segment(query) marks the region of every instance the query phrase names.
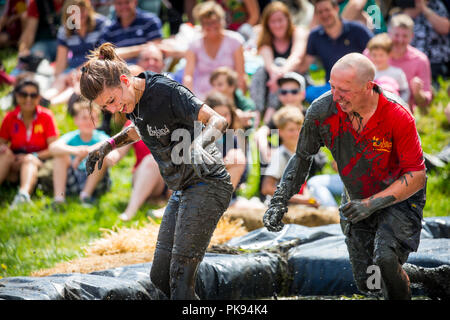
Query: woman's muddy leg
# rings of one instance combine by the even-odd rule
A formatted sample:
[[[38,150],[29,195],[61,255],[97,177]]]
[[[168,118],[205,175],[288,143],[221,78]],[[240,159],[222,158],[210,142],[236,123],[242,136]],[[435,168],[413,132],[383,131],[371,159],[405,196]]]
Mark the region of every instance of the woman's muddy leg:
[[[174,244],[172,253],[170,282],[171,290],[171,299],[195,299],[195,284],[197,268],[199,264],[202,260],[214,231],[220,218],[228,206],[233,190],[232,183],[228,181],[195,186],[183,191],[180,203],[176,225]]]
[[[184,299],[185,300],[199,300],[199,298],[195,292],[195,283],[197,272],[198,266],[201,260],[202,259],[192,258],[186,257],[174,254],[171,259],[170,272],[170,283],[171,299],[176,300]]]
[[[153,284],[165,294],[170,299],[170,268],[172,255],[172,251],[177,214],[179,206],[179,192],[174,192],[168,202],[160,227],[150,274],[150,278]]]

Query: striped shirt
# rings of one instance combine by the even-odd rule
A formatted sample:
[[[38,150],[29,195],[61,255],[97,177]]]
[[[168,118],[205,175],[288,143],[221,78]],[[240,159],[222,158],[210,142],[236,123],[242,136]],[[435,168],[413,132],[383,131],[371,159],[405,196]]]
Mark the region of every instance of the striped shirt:
[[[118,17],[113,20],[111,24],[105,27],[100,38],[100,43],[110,42],[119,47],[126,47],[143,44],[149,41],[162,38],[162,25],[160,19],[155,14],[143,11],[137,8],[135,20],[127,28],[123,28]]]
[[[76,31],[71,36],[67,36],[64,26],[61,26],[58,31],[57,39],[59,45],[66,47],[69,51],[68,56],[68,68],[76,68],[82,64],[86,61],[86,56],[90,51],[95,49],[96,44],[97,44],[102,32],[106,25],[109,20],[105,17],[101,15],[96,15],[96,22],[95,29],[91,32],[87,33],[84,38],[80,36]]]

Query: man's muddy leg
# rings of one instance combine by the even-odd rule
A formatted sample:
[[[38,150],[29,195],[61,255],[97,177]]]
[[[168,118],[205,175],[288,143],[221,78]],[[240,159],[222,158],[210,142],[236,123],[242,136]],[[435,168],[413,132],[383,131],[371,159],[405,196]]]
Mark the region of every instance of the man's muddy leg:
[[[375,213],[378,217],[378,225],[374,245],[374,263],[379,266],[382,280],[384,294],[386,299],[402,300],[411,299],[410,279],[402,266],[407,260],[410,253],[417,251],[419,244],[422,225],[421,221],[423,208],[425,204],[425,190],[421,190],[406,200],[380,210]]]
[[[376,254],[375,263],[380,269],[382,280],[382,287],[385,298],[391,300],[410,300],[411,298],[410,282],[408,276],[402,267],[397,256],[392,249],[387,248],[381,252]]]
[[[165,294],[170,300],[170,267],[172,255],[172,251],[177,214],[179,206],[179,201],[180,197],[178,192],[174,192],[169,200],[168,204],[164,213],[160,227],[150,274],[150,278],[153,284]]]
[[[369,276],[367,272],[369,266],[373,265],[373,246],[375,233],[372,229],[369,223],[371,221],[362,221],[349,227],[345,221],[341,221],[341,227],[346,237],[345,241],[349,254],[349,259],[352,267],[352,271],[355,282],[358,289],[361,293],[366,294],[371,293],[371,289],[368,288],[367,281]]]

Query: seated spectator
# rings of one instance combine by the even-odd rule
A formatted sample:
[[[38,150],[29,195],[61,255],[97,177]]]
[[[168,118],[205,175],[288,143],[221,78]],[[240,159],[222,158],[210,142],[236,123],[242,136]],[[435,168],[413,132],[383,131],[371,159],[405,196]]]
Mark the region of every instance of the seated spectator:
[[[152,71],[158,73],[162,73],[165,67],[164,58],[163,52],[159,48],[159,47],[152,43],[150,43],[142,49],[138,57],[137,64],[140,67],[145,71]]]
[[[133,167],[132,184],[132,190],[130,199],[125,210],[119,217],[123,221],[129,221],[133,219],[139,209],[147,199],[157,197],[166,197],[166,186],[160,172],[157,164],[150,151],[142,140],[140,140],[132,144],[113,150],[108,156],[111,160],[111,164],[114,165],[124,157],[129,151],[133,147],[136,158],[136,161]],[[128,127],[132,123],[129,119],[124,125]]]
[[[374,80],[376,81],[383,77],[390,77],[394,79],[397,83],[397,88],[399,95],[405,102],[409,102],[409,95],[410,97],[408,81],[405,74],[402,69],[395,67],[390,65],[390,54],[392,50],[392,41],[390,37],[385,33],[380,33],[382,34],[375,35],[369,42],[367,46],[368,51],[368,55],[376,67],[376,71]]]
[[[242,0],[232,1],[220,0],[216,0],[223,8],[225,12],[226,16],[226,29],[227,29],[239,32],[244,25],[253,26],[257,24],[259,20],[260,14],[259,5],[257,0]]]
[[[408,103],[413,113],[416,106],[424,110],[431,104],[432,99],[431,76],[431,72],[429,59],[424,53],[410,45],[414,35],[414,22],[407,14],[399,14],[392,17],[389,23],[388,29],[388,33],[392,40],[392,48],[390,65],[402,69],[406,76],[409,85],[410,93],[410,97]]]
[[[231,177],[231,181],[235,190],[237,189],[246,168],[246,158],[244,152],[238,144],[238,138],[233,130],[240,129],[240,124],[235,111],[236,109],[231,100],[223,94],[219,92],[212,92],[205,98],[205,103],[220,115],[226,119],[229,125],[227,132],[223,134],[221,139],[217,139],[216,142],[219,147],[219,149],[222,153],[225,166]],[[230,140],[234,143],[230,146]]]
[[[315,99],[330,89],[329,81],[331,69],[335,62],[343,56],[349,53],[354,52],[362,53],[373,34],[368,28],[358,22],[342,20],[339,16],[339,7],[336,0],[314,0],[315,15],[320,25],[311,31],[308,38],[306,52],[298,71],[304,74],[317,57],[326,71],[326,75],[325,79],[326,85],[310,86],[306,88],[306,100],[310,103]]]
[[[278,84],[279,88],[278,93],[278,98],[282,104],[281,110],[287,106],[296,107],[305,115],[306,113],[306,109],[303,105],[305,97],[305,80],[303,76],[295,72],[287,72],[282,78],[278,79]],[[262,170],[269,164],[273,155],[272,143],[273,139],[279,139],[279,143],[283,144],[282,137],[274,133],[277,128],[273,116],[275,110],[268,109],[265,118],[265,124],[260,127],[256,132],[255,137],[257,147],[259,151],[260,166]],[[321,170],[327,161],[326,155],[321,150],[314,156],[314,160],[310,172],[311,176],[315,174]],[[273,147],[278,148],[277,143]]]
[[[102,30],[105,26],[108,20],[103,16],[96,14],[91,4],[90,0],[67,0],[64,5],[62,13],[61,25],[58,31],[57,38],[58,42],[54,74],[55,79],[51,87],[43,93],[44,98],[50,101],[50,104],[62,103],[66,102],[73,90],[73,72],[86,61],[86,56],[94,49]],[[65,99],[59,99],[56,97],[66,90],[70,93],[64,93]],[[79,13],[79,27],[75,27],[74,24]],[[78,6],[79,12],[75,10],[71,10],[72,6]]]
[[[369,28],[373,32],[376,34],[386,32],[387,30],[386,24],[380,7],[378,5],[376,0],[338,0],[340,10],[340,14],[341,18],[347,20],[358,21]]]
[[[194,15],[196,20],[200,22],[202,29],[202,36],[194,40],[190,45],[186,53],[186,64],[183,77],[183,84],[201,99],[204,99],[208,93],[212,88],[209,81],[211,73],[220,66],[226,66],[235,70],[238,75],[238,87],[246,93],[246,75],[244,67],[243,42],[242,36],[235,32],[225,29],[225,13],[221,6],[213,1],[206,1],[196,5],[194,9]]]
[[[307,110],[303,107],[303,103],[305,96],[305,81],[304,77],[297,73],[293,72],[287,72],[282,78],[278,79],[278,98],[281,102],[282,106],[281,109],[287,106],[293,106],[299,109],[304,115]],[[257,146],[260,153],[260,159],[263,167],[269,163],[271,159],[271,148],[268,137],[270,136],[271,130],[277,129],[277,128],[273,120],[273,114],[277,111],[273,108],[268,108],[264,120],[264,125],[257,129],[255,136]]]
[[[235,112],[240,122],[244,128],[249,128],[253,126],[256,115],[254,104],[252,100],[244,95],[242,91],[237,87],[238,77],[235,71],[228,67],[220,67],[213,71],[210,77],[210,83],[213,89],[220,92],[228,97],[232,101],[236,107]]]
[[[3,9],[3,13],[0,18],[0,48],[11,47],[16,47],[22,32],[22,26],[24,22],[24,17],[27,8],[27,4],[25,0],[7,0]]]
[[[94,202],[95,197],[106,191],[110,185],[110,181],[108,173],[108,168],[111,164],[107,157],[100,171],[97,167],[91,175],[87,176],[86,169],[86,157],[93,146],[109,138],[109,136],[102,132],[95,129],[99,121],[100,114],[100,108],[95,105],[90,106],[89,102],[85,100],[80,100],[74,104],[74,122],[78,129],[65,134],[49,146],[50,153],[53,155],[53,177],[54,199],[53,203],[56,205],[63,204],[67,195],[78,195],[82,204],[90,205]]]
[[[135,64],[138,56],[145,46],[151,42],[159,43],[162,37],[162,25],[160,19],[154,14],[143,11],[137,7],[137,0],[114,0],[115,16],[111,24],[105,27],[100,38],[99,43],[111,42],[118,47],[117,52],[121,58],[125,59],[128,63]]]
[[[304,117],[302,113],[298,108],[290,106],[279,109],[274,115],[274,122],[279,130],[279,134],[283,142],[273,155],[269,165],[261,174],[264,176],[262,182],[261,193],[266,196],[266,204],[274,193],[278,184],[281,179],[287,164],[290,158],[295,152],[301,128],[303,123]],[[288,202],[292,204],[300,204],[315,207],[319,206],[318,202],[312,197],[305,182],[301,188],[298,194],[294,195]]]
[[[415,0],[415,8],[407,8],[402,11],[410,16],[414,22],[414,36],[412,40],[411,45],[424,53],[428,58],[430,62],[433,82],[437,83],[437,79],[439,75],[445,77],[450,77],[450,39],[449,35],[450,29],[450,15],[448,10],[442,1],[436,0]]]
[[[258,111],[262,116],[268,106],[277,110],[281,103],[277,99],[277,92],[278,88],[277,81],[284,74],[297,68],[302,58],[305,49],[308,32],[305,28],[294,25],[288,7],[283,3],[279,1],[275,1],[266,6],[263,12],[261,21],[262,29],[259,33],[257,43],[257,48],[264,61],[264,65],[257,70],[253,76],[250,86],[250,95],[256,106]],[[278,63],[281,59],[284,63]]]
[[[26,56],[32,53],[42,57],[50,61],[54,61],[56,57],[57,41],[57,32],[61,18],[60,18],[64,0],[53,0],[49,1],[37,0],[29,0],[24,27],[19,42],[19,51],[18,53],[19,57]]]
[[[38,170],[43,164],[43,162],[51,157],[48,147],[51,143],[57,139],[59,133],[55,121],[53,113],[49,110],[39,105],[40,96],[38,83],[30,78],[26,78],[19,81],[14,88],[15,109],[7,113],[4,118],[0,130],[0,185],[6,180],[14,183],[19,182],[19,190],[12,203],[13,207],[21,203],[31,202],[30,195],[33,191],[36,185],[38,178]]]

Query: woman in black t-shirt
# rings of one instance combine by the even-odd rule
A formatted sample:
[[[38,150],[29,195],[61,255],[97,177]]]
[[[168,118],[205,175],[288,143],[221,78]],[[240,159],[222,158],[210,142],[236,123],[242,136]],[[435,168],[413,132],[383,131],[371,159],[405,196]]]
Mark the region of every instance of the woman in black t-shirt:
[[[100,169],[105,156],[113,149],[142,139],[153,154],[165,183],[174,191],[169,201],[162,220],[158,237],[150,276],[154,285],[172,299],[195,299],[195,279],[197,268],[203,257],[211,237],[219,219],[228,206],[233,189],[229,174],[226,170],[220,153],[214,142],[228,126],[226,120],[197,98],[183,86],[163,75],[150,72],[145,72],[133,78],[125,62],[117,56],[112,45],[106,42],[92,53],[88,62],[84,64],[80,81],[81,95],[112,113],[122,112],[135,124],[126,128],[89,153],[86,165],[88,174],[96,170],[96,162]]]

